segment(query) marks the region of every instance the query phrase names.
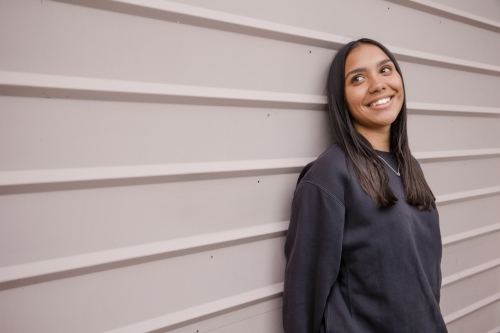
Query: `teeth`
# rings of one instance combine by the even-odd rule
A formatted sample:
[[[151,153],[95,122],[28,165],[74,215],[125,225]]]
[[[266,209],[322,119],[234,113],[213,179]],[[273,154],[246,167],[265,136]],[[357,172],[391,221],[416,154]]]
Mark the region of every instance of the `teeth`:
[[[377,101],[369,105],[372,106],[377,106],[379,105],[388,103],[391,99],[390,97],[386,97],[388,98],[384,98]]]

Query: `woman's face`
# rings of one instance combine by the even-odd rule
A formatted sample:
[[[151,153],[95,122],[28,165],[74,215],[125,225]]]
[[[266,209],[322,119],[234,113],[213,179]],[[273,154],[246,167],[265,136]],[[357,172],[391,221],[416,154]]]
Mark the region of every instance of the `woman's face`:
[[[401,77],[397,71],[394,64],[386,54],[377,46],[370,44],[362,44],[352,50],[347,57],[345,67],[345,94],[348,107],[353,120],[354,127],[361,134],[366,134],[370,132],[386,133],[390,132],[390,127],[400,112],[404,98],[404,90]]]

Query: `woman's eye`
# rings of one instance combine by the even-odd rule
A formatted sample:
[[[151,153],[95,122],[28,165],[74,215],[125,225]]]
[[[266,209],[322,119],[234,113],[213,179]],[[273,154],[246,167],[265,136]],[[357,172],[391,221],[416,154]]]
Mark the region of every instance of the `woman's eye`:
[[[381,73],[387,73],[391,72],[391,69],[388,67],[384,67],[381,69]]]
[[[352,83],[356,83],[361,81],[362,80],[362,76],[355,76],[354,78],[353,76]]]

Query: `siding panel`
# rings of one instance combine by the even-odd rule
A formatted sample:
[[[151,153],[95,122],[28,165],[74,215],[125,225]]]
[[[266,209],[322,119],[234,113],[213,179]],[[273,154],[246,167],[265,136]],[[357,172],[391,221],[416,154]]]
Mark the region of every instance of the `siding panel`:
[[[136,265],[66,278],[2,291],[0,307],[18,315],[10,319],[10,332],[30,332],[34,331],[61,332],[101,332],[206,303],[281,282],[284,265],[282,250],[284,237],[218,249]],[[22,318],[39,318],[28,321]]]
[[[266,108],[241,108],[214,106],[148,103],[86,101],[78,100],[3,97],[0,102],[4,106],[0,112],[0,150],[6,158],[0,161],[0,170],[45,169],[183,163],[240,160],[312,157],[318,154],[329,145],[330,137],[327,126],[328,114],[319,111]]]
[[[0,196],[0,211],[3,217],[1,237],[1,264],[6,266],[116,248],[185,237],[267,223],[286,221],[289,217],[289,205],[297,176],[296,174],[252,177],[133,186],[26,194],[20,195]],[[19,234],[30,241],[30,248],[18,240]]]

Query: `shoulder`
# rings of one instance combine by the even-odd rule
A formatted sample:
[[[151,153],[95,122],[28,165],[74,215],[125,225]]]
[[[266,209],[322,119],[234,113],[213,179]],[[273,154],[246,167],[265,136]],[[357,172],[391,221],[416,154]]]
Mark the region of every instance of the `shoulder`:
[[[345,153],[336,143],[324,152],[315,160],[304,167],[300,174],[297,184],[308,181],[323,183],[334,177],[343,176],[348,173],[347,160]]]
[[[312,186],[317,187],[326,193],[337,198],[343,202],[344,192],[348,188],[352,178],[349,171],[347,158],[344,152],[336,143],[324,152],[314,161],[308,164],[302,171],[297,182],[297,187],[304,186]]]

